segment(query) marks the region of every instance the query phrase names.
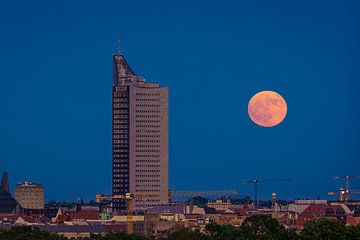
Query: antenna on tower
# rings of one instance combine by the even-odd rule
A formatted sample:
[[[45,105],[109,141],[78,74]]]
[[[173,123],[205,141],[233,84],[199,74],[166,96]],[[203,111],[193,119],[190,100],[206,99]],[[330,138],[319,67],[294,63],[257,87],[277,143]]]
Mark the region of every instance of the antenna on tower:
[[[120,39],[120,36],[118,36],[117,45],[118,51],[118,55],[122,54],[121,53]]]

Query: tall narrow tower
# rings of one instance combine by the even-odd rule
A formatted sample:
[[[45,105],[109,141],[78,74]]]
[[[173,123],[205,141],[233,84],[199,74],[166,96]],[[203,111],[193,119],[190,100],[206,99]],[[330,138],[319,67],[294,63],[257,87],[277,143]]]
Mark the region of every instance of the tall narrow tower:
[[[1,184],[5,190],[6,192],[10,193],[10,189],[8,175],[7,171],[4,171],[2,177]]]
[[[113,54],[113,77],[112,100],[113,107],[112,118],[113,121],[112,126],[113,153],[112,162],[112,191],[113,195],[123,195],[127,193],[132,193],[136,195],[142,195],[143,199],[134,199],[133,204],[135,208],[165,204],[168,202],[168,87],[162,87],[157,83],[148,83],[141,77],[137,76],[127,63],[122,53]],[[116,210],[126,210],[126,204],[124,200],[120,199],[114,199],[113,205]]]

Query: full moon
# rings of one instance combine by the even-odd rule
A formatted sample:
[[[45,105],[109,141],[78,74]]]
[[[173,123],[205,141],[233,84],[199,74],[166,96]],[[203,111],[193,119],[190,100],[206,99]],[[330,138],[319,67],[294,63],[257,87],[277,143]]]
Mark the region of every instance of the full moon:
[[[248,113],[252,121],[258,125],[264,127],[272,127],[277,125],[283,121],[287,113],[287,106],[286,102],[283,97],[279,94],[273,91],[261,91],[254,95],[249,102],[248,107]]]

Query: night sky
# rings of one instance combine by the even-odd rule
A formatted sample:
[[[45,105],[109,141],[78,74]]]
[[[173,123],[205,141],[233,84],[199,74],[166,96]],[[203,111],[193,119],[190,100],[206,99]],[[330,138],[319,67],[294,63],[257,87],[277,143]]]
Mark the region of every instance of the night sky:
[[[360,173],[360,107],[360,1],[316,1],[128,1],[2,1],[0,7],[0,170],[8,170],[12,191],[16,182],[28,180],[45,185],[46,200],[92,199],[98,193],[111,193],[111,112],[112,54],[117,51],[117,40],[120,35],[122,51],[133,70],[147,80],[157,82],[169,87],[169,188],[180,190],[202,190],[235,189],[243,196],[253,194],[253,186],[241,184],[241,179],[260,178],[266,179],[297,178],[297,183],[265,183],[259,187],[259,197],[270,199],[272,192],[276,192],[281,199],[308,198],[325,198],[328,191],[336,191],[340,183],[332,178],[337,175],[356,175]],[[286,119],[277,127],[265,128],[253,124],[247,114],[247,103],[255,93],[264,90],[275,90],[287,100],[288,112]],[[360,189],[360,180],[351,182],[351,188]]]

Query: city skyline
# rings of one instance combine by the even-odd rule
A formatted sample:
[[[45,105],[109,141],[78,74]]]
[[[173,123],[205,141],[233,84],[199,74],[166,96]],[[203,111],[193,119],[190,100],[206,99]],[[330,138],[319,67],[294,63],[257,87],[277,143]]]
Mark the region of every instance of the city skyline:
[[[360,4],[354,0],[344,3],[323,1],[285,4],[280,7],[264,2],[258,5],[250,3],[231,3],[221,6],[215,3],[155,3],[131,4],[125,1],[104,6],[92,2],[85,4],[64,2],[55,7],[44,3],[25,3],[20,10],[16,3],[7,3],[0,11],[0,25],[4,32],[0,41],[2,73],[0,95],[0,168],[9,172],[11,191],[17,182],[28,181],[39,182],[45,187],[45,200],[94,199],[96,193],[111,193],[111,112],[112,54],[116,51],[116,42],[120,34],[121,49],[136,73],[169,89],[169,188],[179,190],[209,190],[236,189],[240,196],[253,196],[253,186],[241,184],[241,179],[297,178],[297,183],[282,183],[264,184],[259,187],[259,198],[271,199],[271,192],[277,192],[279,199],[309,198],[328,198],[327,192],[336,190],[340,183],[332,178],[338,175],[359,175],[359,159],[358,141],[360,116],[358,107],[359,71],[356,67],[360,50],[359,17],[355,14]],[[247,114],[247,103],[253,95],[261,90],[274,90],[284,96],[290,108],[284,122],[274,128],[265,129],[254,125]],[[360,188],[360,182],[354,180],[351,187]]]

